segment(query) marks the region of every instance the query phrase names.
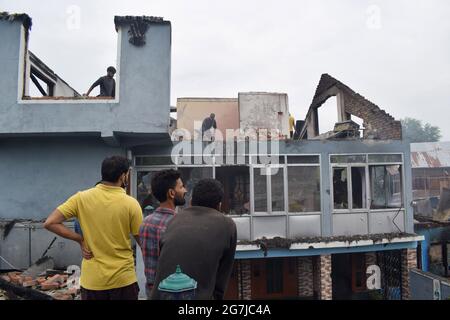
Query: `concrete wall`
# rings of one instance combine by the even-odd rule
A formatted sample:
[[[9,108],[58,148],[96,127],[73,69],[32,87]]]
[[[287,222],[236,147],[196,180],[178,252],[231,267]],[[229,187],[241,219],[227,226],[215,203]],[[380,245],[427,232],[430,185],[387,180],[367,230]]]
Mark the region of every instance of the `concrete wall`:
[[[167,132],[169,123],[170,101],[171,23],[152,23],[147,32],[147,43],[141,47],[134,46],[128,42],[128,25],[119,26],[118,48],[117,85],[116,92],[119,92],[115,100],[87,100],[83,99],[75,100],[20,100],[24,80],[18,81],[26,69],[20,61],[25,55],[24,29],[19,21],[11,22],[1,20],[0,25],[0,35],[2,42],[0,49],[0,63],[2,67],[2,72],[0,76],[0,112],[2,116],[0,120],[0,134],[10,134],[49,133],[98,132],[107,137],[112,136],[113,131],[144,133],[162,133]],[[115,32],[112,27],[110,32]],[[82,65],[82,61],[76,62]]]
[[[11,109],[17,102],[17,88],[18,78],[19,56],[21,39],[24,40],[24,29],[20,21],[11,22],[2,20],[0,20],[0,39],[2,39],[2,43],[0,47],[0,64],[1,68],[0,81],[0,111],[2,115],[0,121],[1,123],[0,130],[3,130],[3,117],[4,113]]]
[[[95,183],[101,179],[101,162],[106,156],[115,155],[125,155],[125,150],[108,146],[99,138],[79,138],[68,137],[64,138],[39,138],[29,139],[13,138],[0,140],[0,175],[2,179],[0,186],[0,219],[27,219],[40,220],[44,219],[60,204],[77,191],[92,187]]]
[[[271,93],[239,93],[239,104],[240,124],[240,128],[244,130],[271,129],[278,129],[282,135],[285,135],[289,137],[289,125],[288,121],[289,117],[289,110],[287,94]]]
[[[189,131],[193,139],[194,135],[194,121],[199,121],[201,126],[202,121],[212,113],[216,115],[217,128],[221,133],[224,140],[226,137],[226,129],[232,129],[234,130],[239,129],[239,114],[238,99],[228,98],[179,98],[177,101],[177,129],[185,129]],[[216,140],[220,138],[216,131]]]

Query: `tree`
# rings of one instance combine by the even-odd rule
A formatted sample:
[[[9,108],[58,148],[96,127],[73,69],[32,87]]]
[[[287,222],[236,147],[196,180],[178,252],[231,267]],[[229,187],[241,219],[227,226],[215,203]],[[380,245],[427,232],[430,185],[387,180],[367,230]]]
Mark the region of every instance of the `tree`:
[[[440,128],[436,126],[432,126],[432,125],[428,123],[422,124],[422,121],[412,118],[407,117],[401,120],[402,128],[403,139],[408,140],[412,143],[421,142],[435,142],[439,141],[442,136]]]

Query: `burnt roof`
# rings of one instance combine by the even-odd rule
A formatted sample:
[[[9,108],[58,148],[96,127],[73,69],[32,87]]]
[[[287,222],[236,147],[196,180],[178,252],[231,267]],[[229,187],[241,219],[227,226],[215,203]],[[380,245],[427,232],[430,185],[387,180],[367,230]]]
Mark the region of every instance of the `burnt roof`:
[[[162,18],[164,17],[146,16],[115,16],[114,18],[114,22],[116,26],[116,30],[118,25],[129,24],[135,22],[155,23],[158,24],[170,24],[170,21],[167,21]]]
[[[11,14],[7,12],[0,12],[0,20],[4,20],[12,22],[13,21],[21,21],[23,25],[27,30],[31,29],[32,24],[32,20],[31,17],[24,13],[17,13]]]

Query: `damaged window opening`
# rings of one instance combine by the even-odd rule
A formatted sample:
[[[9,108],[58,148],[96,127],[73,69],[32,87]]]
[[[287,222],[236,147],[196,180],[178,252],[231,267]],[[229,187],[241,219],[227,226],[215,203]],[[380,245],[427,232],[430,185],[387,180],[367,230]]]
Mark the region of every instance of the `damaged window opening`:
[[[365,167],[351,167],[351,173],[352,181],[351,179],[352,189],[352,209],[362,209],[367,207],[366,202],[366,184]]]
[[[26,100],[35,99],[43,100],[48,99],[68,99],[81,98],[81,94],[79,93],[43,62],[34,54],[28,50],[26,54],[24,73],[24,82],[22,99]]]
[[[399,208],[403,208],[402,180],[401,175],[401,165],[375,165],[369,167],[370,172],[371,190],[371,209],[378,209]]]
[[[253,168],[254,178],[254,212],[267,212],[267,181],[266,168]]]
[[[347,168],[333,167],[333,195],[334,209],[348,209],[348,191],[347,172]]]
[[[333,155],[329,157],[332,164],[333,184],[333,205],[335,210],[350,210],[378,209],[403,208],[403,203],[402,180],[401,176],[402,168],[401,164],[384,164],[375,162],[402,162],[402,154],[371,154],[369,155]]]
[[[331,96],[317,109],[318,123],[318,131],[319,135],[321,135],[333,131],[336,123],[340,121],[338,119],[337,96]]]
[[[250,213],[250,176],[249,167],[245,166],[224,166],[215,168],[215,177],[223,184],[224,190],[224,197],[222,202],[221,211],[224,213],[232,215],[241,215]]]
[[[334,209],[347,209],[351,210],[358,209],[367,209],[366,198],[367,198],[366,189],[366,176],[365,167],[361,166],[350,166],[346,167],[333,167],[333,193]]]

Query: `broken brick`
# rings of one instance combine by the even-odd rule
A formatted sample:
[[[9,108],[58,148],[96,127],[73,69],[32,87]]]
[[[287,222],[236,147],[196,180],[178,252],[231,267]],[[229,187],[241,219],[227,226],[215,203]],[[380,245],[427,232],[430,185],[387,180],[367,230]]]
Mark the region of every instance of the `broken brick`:
[[[57,283],[46,281],[41,284],[41,288],[43,291],[54,290],[59,288],[59,284]]]
[[[66,292],[67,294],[76,295],[78,294],[80,290],[75,288],[73,288],[66,290]]]
[[[53,298],[54,298],[58,300],[73,300],[73,299],[72,295],[65,293],[59,293],[59,292],[55,294],[54,293]]]
[[[6,281],[9,282],[11,282],[11,280],[9,276],[7,275],[2,275],[1,278]]]
[[[55,275],[49,278],[47,281],[52,282],[58,283],[61,284],[65,283],[67,279],[67,276],[62,275],[58,274],[56,275]]]

